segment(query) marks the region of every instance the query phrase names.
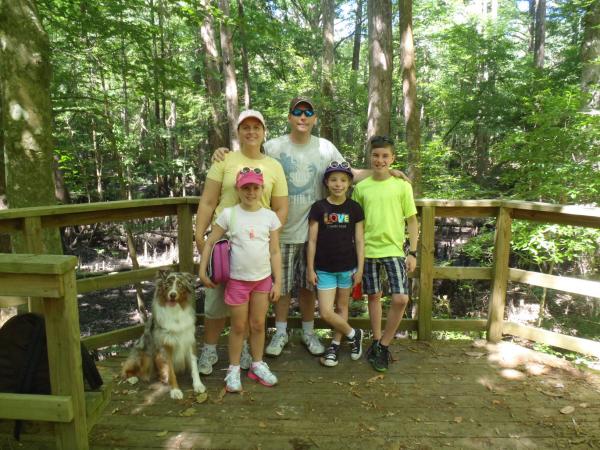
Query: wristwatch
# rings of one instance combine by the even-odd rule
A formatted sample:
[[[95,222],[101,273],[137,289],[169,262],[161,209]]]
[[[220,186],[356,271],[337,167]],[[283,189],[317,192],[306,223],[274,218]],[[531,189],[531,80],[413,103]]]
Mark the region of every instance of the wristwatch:
[[[409,251],[408,254],[416,258],[417,256],[417,252],[416,250],[414,251]]]

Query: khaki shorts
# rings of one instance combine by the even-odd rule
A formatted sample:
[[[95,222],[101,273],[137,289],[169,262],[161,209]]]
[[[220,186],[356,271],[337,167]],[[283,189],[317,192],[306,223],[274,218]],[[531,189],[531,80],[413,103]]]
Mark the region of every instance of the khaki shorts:
[[[229,309],[224,301],[224,284],[219,284],[215,289],[205,288],[204,311],[205,317],[211,319],[220,319],[229,317]]]

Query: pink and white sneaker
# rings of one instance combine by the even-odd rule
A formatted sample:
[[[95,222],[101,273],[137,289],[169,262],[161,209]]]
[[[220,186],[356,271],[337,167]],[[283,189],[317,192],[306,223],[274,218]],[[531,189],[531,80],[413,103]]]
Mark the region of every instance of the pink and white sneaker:
[[[262,384],[262,385],[270,387],[275,385],[278,381],[277,377],[271,372],[268,366],[265,362],[262,361],[258,362],[254,362],[250,368],[248,372],[248,377]]]

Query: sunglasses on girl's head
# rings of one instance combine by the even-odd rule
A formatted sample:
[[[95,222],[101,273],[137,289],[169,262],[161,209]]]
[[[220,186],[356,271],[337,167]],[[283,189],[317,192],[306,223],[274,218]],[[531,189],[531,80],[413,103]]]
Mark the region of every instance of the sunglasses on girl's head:
[[[291,109],[290,114],[296,117],[300,117],[303,113],[308,118],[312,117],[315,113],[314,110],[310,110],[310,109],[305,110],[298,108],[296,108],[292,110]]]
[[[240,170],[240,173],[244,174],[247,173],[251,172],[251,171],[257,174],[261,174],[262,172],[260,168],[255,168],[245,167]]]
[[[348,162],[344,161],[339,162],[334,160],[335,161],[331,161],[329,165],[329,168],[337,168],[346,169],[350,168],[350,164]]]

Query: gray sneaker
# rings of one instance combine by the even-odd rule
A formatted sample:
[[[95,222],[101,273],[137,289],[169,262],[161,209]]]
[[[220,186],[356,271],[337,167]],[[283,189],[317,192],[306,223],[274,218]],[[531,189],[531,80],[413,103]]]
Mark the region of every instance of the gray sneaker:
[[[250,351],[249,345],[248,344],[246,340],[244,340],[244,341],[240,358],[240,365],[241,369],[245,370],[249,369],[253,361]]]
[[[319,356],[325,354],[325,348],[318,338],[315,334],[311,333],[312,334],[302,334],[302,341],[310,353],[314,356]]]
[[[288,337],[287,333],[275,333],[272,338],[268,346],[266,347],[265,354],[271,356],[279,356],[285,346],[288,342]]]
[[[198,359],[198,370],[200,374],[205,375],[210,375],[213,370],[213,366],[218,360],[218,356],[216,350],[208,350],[204,347],[200,356]]]

